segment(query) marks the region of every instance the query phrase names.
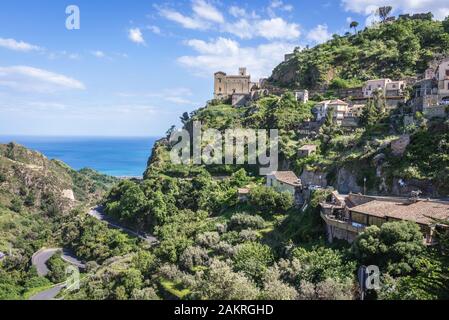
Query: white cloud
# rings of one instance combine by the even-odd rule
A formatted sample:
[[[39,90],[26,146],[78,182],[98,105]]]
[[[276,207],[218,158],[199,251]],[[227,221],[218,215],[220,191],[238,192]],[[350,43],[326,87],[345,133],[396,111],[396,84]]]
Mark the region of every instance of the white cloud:
[[[199,53],[194,56],[183,56],[178,58],[178,62],[182,65],[190,69],[196,74],[202,76],[211,77],[213,73],[220,70],[225,72],[236,73],[239,67],[245,66],[251,74],[254,80],[262,77],[266,77],[270,75],[273,68],[282,61],[285,53],[290,52],[294,49],[295,45],[290,43],[276,42],[260,45],[256,47],[243,47],[236,41],[221,37],[213,41],[208,42],[201,40],[190,40],[186,43]]]
[[[261,37],[270,40],[278,39],[289,40],[298,38],[301,34],[299,25],[295,23],[290,23],[280,17],[274,17],[263,19],[254,12],[249,13],[243,8],[236,6],[230,6],[229,11],[230,15],[238,19],[234,21],[227,21],[219,10],[209,2],[205,0],[193,0],[192,5],[193,14],[188,16],[172,9],[156,7],[159,11],[159,14],[167,19],[175,22],[188,29],[205,30],[211,29],[213,26],[217,26],[221,32],[231,34],[243,39],[251,39],[257,37]],[[291,10],[290,6],[278,1],[274,1],[270,4],[273,8],[285,10]]]
[[[0,87],[4,87],[23,92],[31,92],[50,93],[68,89],[75,90],[82,90],[86,89],[83,83],[75,79],[66,76],[41,69],[27,66],[13,66],[9,67],[0,67]]]
[[[423,13],[431,11],[435,16],[435,18],[440,20],[449,15],[449,2],[446,0],[341,0],[342,5],[344,6],[345,10],[361,14],[371,15],[374,9],[383,6],[388,5],[392,6],[395,12],[406,13]]]
[[[317,25],[316,27],[309,31],[307,35],[307,39],[315,43],[315,44],[319,44],[325,42],[331,38],[333,36],[329,33],[327,25]]]
[[[270,8],[275,9],[277,9],[290,12],[293,11],[294,7],[292,5],[286,4],[281,0],[272,0],[270,4]]]
[[[185,28],[187,29],[202,30],[209,28],[209,24],[206,23],[202,20],[195,17],[194,18],[186,16],[176,11],[169,9],[164,8],[166,9],[159,9],[159,14],[163,17],[167,19],[177,23],[181,25]]]
[[[104,52],[99,50],[91,52],[92,54],[93,55],[98,58],[105,58],[106,56]]]
[[[243,18],[231,23],[227,23],[222,26],[222,31],[228,33],[232,34],[242,39],[251,39],[257,37],[261,37],[270,40],[278,39],[289,40],[297,39],[301,35],[300,26],[294,23],[287,23],[284,19],[280,18],[248,20],[248,19]]]
[[[147,26],[147,29],[154,33],[155,34],[159,34],[157,35],[161,34],[161,31],[159,27],[158,26],[150,25],[151,26]]]
[[[204,0],[194,0],[193,3],[192,7],[193,11],[198,17],[214,22],[218,23],[222,23],[224,22],[224,18],[220,11],[214,6],[206,1]]]
[[[22,41],[18,41],[14,39],[8,38],[10,39],[0,38],[0,47],[16,51],[26,52],[35,51],[39,51],[43,50],[41,47],[27,43]]]
[[[289,40],[298,38],[300,35],[299,25],[294,23],[289,23],[281,18],[271,18],[273,19],[257,21],[256,26],[256,32],[261,36],[267,39],[289,39]]]
[[[138,28],[130,28],[128,32],[128,38],[133,42],[139,44],[145,44],[145,39],[144,41],[143,35],[140,29]]]
[[[237,6],[231,6],[229,9],[229,14],[236,18],[241,17],[245,17],[246,15],[247,14],[245,9]]]

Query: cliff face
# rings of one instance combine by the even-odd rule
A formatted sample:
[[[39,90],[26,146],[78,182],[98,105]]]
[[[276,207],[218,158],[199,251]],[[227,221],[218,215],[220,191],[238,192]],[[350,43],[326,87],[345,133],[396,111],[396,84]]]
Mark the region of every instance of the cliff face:
[[[59,211],[66,212],[78,204],[86,203],[99,198],[116,179],[104,176],[87,169],[77,172],[62,162],[48,159],[40,153],[32,151],[13,143],[6,145],[0,145],[0,203],[8,207],[21,204],[33,211],[37,211],[49,206],[57,206]]]

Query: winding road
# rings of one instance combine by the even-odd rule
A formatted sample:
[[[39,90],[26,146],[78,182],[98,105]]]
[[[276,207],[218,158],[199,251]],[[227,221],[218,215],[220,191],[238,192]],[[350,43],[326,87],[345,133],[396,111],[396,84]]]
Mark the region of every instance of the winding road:
[[[145,241],[150,244],[155,244],[159,241],[158,240],[157,238],[149,234],[135,231],[121,225],[105,214],[102,207],[101,206],[97,206],[97,207],[91,209],[88,214],[93,217],[101,221],[102,221],[106,222],[109,226],[113,228],[118,229],[132,236],[138,237],[140,239]]]
[[[50,270],[48,268],[46,264],[51,257],[58,252],[62,250],[61,258],[68,263],[81,269],[85,269],[85,265],[78,259],[69,251],[65,249],[59,248],[43,248],[35,253],[32,258],[32,265],[36,267],[38,275],[43,277],[47,276]],[[30,300],[53,300],[65,286],[65,284],[58,284],[47,290],[40,292],[29,299]]]

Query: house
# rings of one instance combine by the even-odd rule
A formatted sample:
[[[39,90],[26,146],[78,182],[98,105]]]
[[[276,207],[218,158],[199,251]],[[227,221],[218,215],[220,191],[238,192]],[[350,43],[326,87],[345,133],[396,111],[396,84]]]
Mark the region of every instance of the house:
[[[295,91],[295,95],[296,101],[297,101],[304,104],[308,102],[309,100],[309,91],[307,90],[302,90],[298,91]]]
[[[239,188],[238,191],[238,198],[239,202],[245,202],[249,199],[250,189],[249,187],[244,187],[246,188]]]
[[[302,186],[301,181],[294,172],[290,171],[276,171],[267,176],[267,187],[271,187],[275,188],[278,192],[290,192],[294,197]]]
[[[6,254],[2,252],[0,252],[0,260],[4,259],[6,256]]]
[[[444,59],[440,62],[440,63],[436,72],[436,79],[438,82],[438,88],[439,104],[448,105],[449,105],[449,57]]]
[[[348,111],[349,104],[341,100],[337,99],[338,100],[326,100],[319,103],[314,107],[314,111],[316,115],[316,120],[321,121],[326,118],[329,109],[333,111],[333,115],[334,121],[335,119],[339,125],[344,118]]]
[[[382,79],[368,80],[363,88],[364,99],[365,98],[369,98],[373,97],[373,93],[377,91],[383,91],[381,92],[385,94],[386,88],[388,83],[392,83],[392,80],[387,78],[386,79]]]
[[[303,158],[308,157],[311,155],[316,153],[317,151],[317,146],[308,144],[303,146],[298,149],[298,157]]]
[[[356,194],[351,194],[344,196],[334,192],[331,197],[330,201],[320,204],[321,208],[321,217],[325,221],[328,240],[331,242],[335,239],[345,240],[351,243],[354,241],[358,234],[364,231],[366,227],[374,225],[381,227],[386,222],[403,221],[410,221],[418,224],[423,234],[423,242],[428,245],[434,245],[436,241],[435,235],[437,231],[446,230],[448,227],[437,222],[449,219],[449,202],[434,200],[405,199],[401,198],[364,196]]]
[[[352,117],[357,118],[361,116],[366,105],[364,104],[353,104],[348,107],[347,117]]]
[[[426,70],[420,81],[416,82],[413,88],[413,97],[411,104],[415,112],[418,111],[422,112],[427,118],[440,117],[446,117],[446,108],[449,104],[449,57],[438,62],[434,68],[430,68]]]
[[[399,81],[393,81],[386,84],[385,93],[385,97],[401,97],[405,95],[406,83],[405,81],[401,80]]]

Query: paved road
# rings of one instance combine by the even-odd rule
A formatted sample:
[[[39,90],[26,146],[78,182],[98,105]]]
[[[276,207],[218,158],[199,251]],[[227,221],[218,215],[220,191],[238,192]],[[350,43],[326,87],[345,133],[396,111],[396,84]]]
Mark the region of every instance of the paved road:
[[[75,255],[68,250],[60,248],[45,248],[38,251],[33,255],[32,259],[32,263],[36,268],[39,276],[45,276],[49,274],[49,270],[46,264],[49,259],[55,254],[59,251],[63,251],[62,252],[61,258],[68,263],[73,265],[81,269],[85,269],[85,265],[78,259],[77,259]]]
[[[31,297],[29,300],[36,300],[40,301],[47,300],[51,300],[55,299],[55,298],[65,286],[65,284],[59,284],[45,291],[43,291]]]
[[[59,248],[45,248],[38,251],[33,255],[32,259],[32,263],[36,268],[39,276],[45,276],[49,274],[49,270],[46,264],[49,259],[55,254],[59,251],[63,251],[62,252],[61,258],[67,262],[81,269],[85,269],[85,265],[78,259],[69,251],[65,249]],[[53,300],[65,286],[65,284],[59,284],[47,290],[41,292],[29,298],[29,300]]]
[[[101,205],[90,210],[88,214],[93,217],[101,221],[107,222],[109,226],[113,228],[118,229],[126,233],[139,238],[151,244],[154,244],[158,242],[157,238],[149,234],[148,234],[141,232],[137,232],[121,225],[110,217],[108,217],[103,211],[103,207],[102,209]]]
[[[42,249],[38,251],[33,255],[32,260],[32,265],[36,267],[38,275],[41,276],[46,276],[49,272],[49,270],[46,264],[46,263],[54,254],[60,250],[62,250],[59,248],[53,248],[49,249]]]

